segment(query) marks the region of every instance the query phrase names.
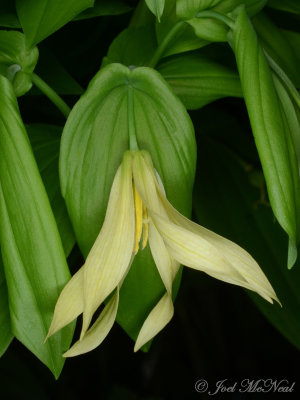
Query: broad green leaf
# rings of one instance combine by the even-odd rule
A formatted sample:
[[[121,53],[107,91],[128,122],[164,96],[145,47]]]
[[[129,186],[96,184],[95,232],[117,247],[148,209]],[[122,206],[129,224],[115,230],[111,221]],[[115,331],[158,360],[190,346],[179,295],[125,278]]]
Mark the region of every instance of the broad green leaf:
[[[82,11],[93,6],[95,0],[63,0],[65,1],[57,0],[16,0],[16,6],[18,17],[25,35],[27,48],[31,48],[32,47],[56,31],[71,20]]]
[[[263,187],[259,189],[253,186],[250,182],[249,176],[250,166],[243,168],[239,159],[224,146],[210,140],[201,138],[198,143],[199,147],[199,153],[193,205],[196,218],[199,223],[236,242],[247,250],[257,261],[270,281],[282,305],[275,304],[271,305],[252,292],[247,292],[269,321],[300,350],[300,295],[299,291],[300,277],[300,264],[289,272],[286,267],[286,239],[280,227],[274,220],[270,207],[262,204],[263,197],[262,193]]]
[[[184,20],[193,27],[196,35],[197,36],[202,39],[215,42],[224,42],[227,40],[228,26],[224,23],[212,18],[200,18],[195,15],[203,11],[210,11],[217,12],[221,14],[229,14],[242,4],[246,7],[248,15],[252,16],[259,12],[266,4],[267,0],[225,0],[221,1],[217,0],[199,0],[193,1],[177,0],[176,6],[176,10],[178,17]]]
[[[11,0],[1,0],[0,9],[0,25],[1,27],[14,28],[20,28],[20,24],[18,20],[18,18],[16,14],[15,5]]]
[[[145,67],[130,69],[119,64],[110,64],[98,73],[91,82],[86,92],[74,107],[67,121],[62,138],[60,158],[60,171],[62,190],[73,225],[76,237],[83,254],[87,255],[100,230],[104,218],[109,194],[114,176],[124,153],[129,147],[129,122],[133,121],[139,148],[149,150],[155,166],[164,183],[168,197],[175,207],[185,214],[189,214],[195,161],[195,147],[193,127],[184,107],[174,95],[161,77],[156,71]],[[147,313],[155,301],[161,295],[162,285],[152,258],[144,254],[149,250],[145,250],[138,254],[121,291],[121,302],[118,319],[123,328],[134,338],[141,327],[141,320],[146,318]],[[140,301],[131,301],[130,292]],[[149,275],[154,279],[148,280]]]
[[[151,12],[155,15],[159,22],[163,13],[165,4],[165,0],[145,0],[146,3]]]
[[[146,26],[144,27],[130,27],[121,32],[115,39],[110,46],[107,55],[104,59],[102,65],[104,66],[110,63],[120,63],[129,66],[141,66],[146,65],[151,58],[156,48],[156,41],[154,27],[152,26]]]
[[[298,61],[295,53],[291,45],[283,33],[272,21],[265,13],[259,13],[253,20],[254,27],[259,37],[262,46],[267,52],[281,67],[288,75],[293,82],[300,87],[300,81],[298,69]]]
[[[75,237],[63,198],[60,191],[60,186],[58,170],[58,165],[60,142],[62,128],[57,126],[35,124],[37,125],[29,125],[26,127],[28,135],[41,176],[49,199],[59,232],[66,256],[68,256],[75,243]]]
[[[1,326],[0,333],[0,358],[4,354],[9,345],[13,338],[11,331],[11,327],[9,310],[8,301],[7,289],[4,272],[4,269],[1,257],[0,255],[0,328]]]
[[[281,29],[281,31],[284,36],[292,48],[292,50],[295,55],[296,56],[298,65],[299,65],[300,61],[300,33],[292,31],[286,30]],[[300,84],[297,82],[296,82],[295,81],[295,85],[296,83],[299,90]],[[299,80],[300,79],[298,76],[298,82]]]
[[[64,361],[62,354],[69,346],[72,338],[73,330],[73,325],[67,327],[45,343],[43,343],[52,319],[54,307],[60,291],[68,280],[70,276],[63,249],[51,207],[38,170],[18,108],[12,86],[6,78],[0,76],[0,150],[1,154],[0,165],[0,217],[1,221],[0,230],[1,249],[7,284],[12,331],[17,338],[45,364],[49,367],[56,377],[60,374]]]
[[[236,58],[243,92],[256,144],[262,165],[272,208],[275,215],[280,224],[289,236],[294,248],[299,239],[300,209],[300,193],[298,169],[296,157],[289,129],[282,111],[274,85],[271,72],[262,49],[259,43],[255,32],[244,10],[242,10],[236,20],[232,38],[230,38]]]
[[[74,20],[81,20],[100,16],[115,15],[123,14],[129,12],[132,8],[127,4],[119,0],[95,0],[94,6],[84,11],[75,17]]]
[[[200,108],[209,103],[221,98],[229,96],[238,97],[242,97],[242,93],[239,78],[237,73],[219,63],[212,61],[208,57],[195,54],[187,54],[171,58],[159,65],[158,70],[170,85],[174,92],[188,109],[195,109]]]
[[[25,38],[22,33],[15,31],[0,31],[0,74],[9,79],[13,84],[14,89],[17,96],[20,96],[26,93],[32,87],[31,75],[36,65],[38,58],[38,49],[34,48],[29,51],[26,50],[25,43]]]
[[[268,6],[273,8],[276,9],[293,13],[298,14],[300,14],[300,5],[299,0],[268,0]]]

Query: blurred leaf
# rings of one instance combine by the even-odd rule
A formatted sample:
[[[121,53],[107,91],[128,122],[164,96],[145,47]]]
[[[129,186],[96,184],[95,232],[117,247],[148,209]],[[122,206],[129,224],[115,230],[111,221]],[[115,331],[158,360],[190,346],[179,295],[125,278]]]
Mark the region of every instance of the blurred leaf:
[[[1,328],[0,333],[0,358],[4,354],[9,345],[13,338],[11,331],[11,327],[9,309],[8,300],[7,289],[4,272],[4,269],[1,257],[0,258],[0,324]]]
[[[75,238],[73,230],[67,211],[65,203],[60,191],[60,186],[58,168],[59,151],[62,128],[57,126],[42,124],[44,125],[38,124],[34,125],[27,125],[26,127],[28,134],[44,185],[48,195],[56,222],[60,235],[66,256],[68,256],[75,243]]]
[[[16,0],[16,6],[18,17],[25,35],[27,48],[31,48],[38,43],[56,31],[70,21],[83,10],[93,6],[95,0],[64,0],[63,2],[60,0]]]
[[[14,1],[13,3],[11,0],[1,0],[0,9],[0,25],[1,27],[14,28],[20,28],[20,24],[16,13]]]
[[[78,20],[87,19],[100,16],[115,15],[123,14],[129,12],[132,8],[127,4],[119,0],[95,0],[94,6],[84,11],[75,17],[74,20]]]
[[[165,0],[145,0],[146,3],[148,7],[158,20],[159,22],[163,13],[165,4]]]
[[[139,66],[146,65],[156,49],[156,41],[154,27],[152,26],[146,26],[142,27],[130,27],[121,32],[114,40],[110,46],[106,57],[105,57],[102,65],[104,66],[109,63],[113,63],[115,62],[123,64],[127,66]]]
[[[300,14],[300,7],[299,0],[268,0],[268,6],[276,9],[293,13]]]
[[[250,21],[243,9],[236,20],[233,35],[233,47],[236,57],[243,92],[252,128],[267,184],[270,201],[274,213],[279,222],[290,238],[291,250],[295,251],[300,232],[300,188],[297,161],[290,133],[283,114],[280,105],[274,85],[271,72],[262,49]]]
[[[267,51],[267,52],[281,67],[289,76],[292,81],[298,86],[300,86],[300,79],[298,69],[298,62],[297,57],[291,45],[283,33],[272,21],[265,13],[258,13],[253,20],[254,27],[257,32],[263,48]]]
[[[249,175],[235,155],[224,146],[204,138],[199,138],[199,154],[194,196],[194,210],[199,223],[236,242],[250,252],[258,262],[273,286],[278,297],[282,303],[282,309],[278,304],[271,305],[252,292],[248,292],[251,297],[269,321],[300,350],[300,315],[299,311],[300,301],[299,287],[300,283],[300,268],[295,267],[292,271],[287,270],[285,265],[286,241],[283,232],[273,218],[270,208],[262,204],[262,192],[250,184]]]
[[[22,33],[15,31],[6,31],[0,30],[0,73],[12,82],[16,95],[20,96],[26,93],[32,87],[31,75],[36,65],[38,58],[38,49],[34,48],[29,51],[26,50],[25,43],[25,38]]]
[[[60,166],[62,189],[80,248],[86,257],[101,228],[113,179],[124,153],[129,147],[129,123],[133,120],[139,148],[148,150],[152,156],[154,164],[164,183],[168,197],[175,207],[185,214],[189,214],[195,161],[195,145],[192,124],[185,109],[156,71],[144,67],[131,70],[119,64],[110,64],[98,73],[91,82],[86,92],[73,108],[64,130],[61,143]],[[118,319],[125,331],[135,338],[147,314],[162,292],[163,287],[150,253],[146,250],[139,252],[125,281],[122,289]]]
[[[295,55],[296,56],[298,65],[299,65],[300,61],[300,33],[287,30],[281,30],[282,33],[292,48],[292,50]],[[294,82],[297,84],[298,88],[298,90],[300,86],[298,80],[299,82],[299,76],[298,74],[298,79]]]
[[[174,92],[188,109],[195,109],[200,108],[209,103],[221,98],[229,96],[242,97],[242,93],[240,83],[239,76],[233,71],[219,63],[212,61],[208,57],[196,54],[183,54],[185,55],[176,56],[167,60],[159,65],[158,70],[171,86]]]
[[[17,103],[10,82],[5,78],[0,76],[0,87],[3,94],[0,99],[0,147],[1,151],[0,168],[0,179],[1,183],[0,200],[1,223],[0,228],[1,249],[7,284],[11,319],[12,331],[17,338],[44,363],[48,366],[55,376],[58,377],[64,364],[64,360],[61,355],[69,346],[72,338],[73,326],[69,326],[43,344],[46,335],[52,319],[55,303],[61,289],[66,283],[70,276],[58,231],[44,187],[20,116]]]

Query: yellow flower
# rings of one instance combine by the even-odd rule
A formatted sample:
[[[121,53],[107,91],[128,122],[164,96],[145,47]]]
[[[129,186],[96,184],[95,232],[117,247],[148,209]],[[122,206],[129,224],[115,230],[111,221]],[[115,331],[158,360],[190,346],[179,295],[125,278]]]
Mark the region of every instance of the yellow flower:
[[[213,277],[254,291],[272,304],[272,299],[278,300],[272,287],[255,260],[242,248],[230,241],[189,220],[179,213],[167,200],[162,183],[153,166],[150,155],[145,151],[127,151],[113,181],[104,223],[83,267],[75,274],[63,290],[57,302],[52,323],[47,338],[83,313],[83,325],[80,339],[64,354],[65,358],[91,351],[102,342],[112,327],[117,313],[119,297],[119,290],[125,278],[135,254],[149,242],[152,255],[162,280],[167,291],[147,317],[139,333],[134,350],[136,351],[156,335],[173,317],[172,283],[181,264],[205,272]],[[89,328],[93,315],[98,308],[109,296],[109,300],[95,323]]]

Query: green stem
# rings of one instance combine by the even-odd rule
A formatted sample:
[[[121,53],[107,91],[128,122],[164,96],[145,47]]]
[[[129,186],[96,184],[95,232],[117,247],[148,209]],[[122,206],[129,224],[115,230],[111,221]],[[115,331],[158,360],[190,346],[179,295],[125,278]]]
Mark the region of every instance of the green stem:
[[[233,29],[234,27],[234,20],[227,16],[223,14],[217,12],[211,11],[203,11],[196,14],[196,18],[211,18],[216,19],[226,24],[229,28]]]
[[[67,118],[71,110],[71,109],[57,93],[42,79],[36,74],[34,72],[31,77],[33,82],[41,91],[43,93],[52,101],[66,118]]]
[[[300,96],[297,90],[294,85],[290,79],[277,63],[274,60],[265,50],[264,52],[266,57],[268,61],[271,68],[278,77],[281,80],[291,96],[294,100],[297,106],[300,108]]]
[[[174,38],[178,32],[183,26],[185,22],[184,21],[180,21],[175,24],[162,41],[156,50],[153,56],[148,64],[149,67],[154,68],[162,57],[170,43]]]
[[[129,139],[129,144],[130,150],[139,150],[136,135],[135,125],[134,116],[133,92],[133,88],[132,86],[128,86],[128,96],[127,100],[128,108],[128,119]]]

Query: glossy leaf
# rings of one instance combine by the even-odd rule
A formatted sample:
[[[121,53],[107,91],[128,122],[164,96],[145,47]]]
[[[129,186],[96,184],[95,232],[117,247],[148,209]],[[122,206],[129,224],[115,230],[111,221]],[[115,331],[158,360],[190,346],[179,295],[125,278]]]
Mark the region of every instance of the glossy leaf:
[[[240,160],[224,146],[207,139],[200,139],[199,144],[199,153],[194,198],[194,210],[198,222],[236,242],[247,250],[256,260],[265,273],[274,288],[276,293],[282,304],[282,308],[276,304],[272,305],[261,299],[255,294],[247,292],[268,320],[300,350],[300,318],[299,314],[300,300],[299,290],[300,278],[300,264],[289,272],[286,267],[286,239],[280,227],[274,220],[270,207],[263,204],[263,187],[257,188],[251,184],[249,172],[251,167],[243,168]],[[227,118],[223,118],[224,123]]]
[[[164,183],[168,197],[175,207],[185,214],[189,214],[195,161],[195,145],[192,125],[184,107],[172,93],[164,81],[157,72],[149,68],[143,67],[131,70],[119,64],[110,64],[98,73],[91,82],[86,92],[74,107],[63,132],[60,159],[60,170],[62,189],[80,248],[86,257],[101,228],[112,182],[125,150],[129,148],[129,123],[133,124],[136,134],[139,148],[148,150],[152,157],[154,164]],[[161,294],[163,287],[152,258],[145,250],[139,252],[121,290],[118,320],[122,326],[132,337],[136,337],[142,321]]]
[[[27,48],[31,48],[38,43],[56,31],[71,20],[82,11],[93,6],[95,0],[64,0],[63,2],[60,0],[16,0],[16,6],[18,17],[25,35]]]
[[[65,203],[60,191],[60,186],[58,170],[58,164],[60,143],[60,139],[62,131],[61,127],[43,124],[44,125],[37,124],[35,125],[29,125],[26,127],[28,135],[40,173],[48,195],[59,232],[66,256],[68,256],[75,243],[75,238],[73,230],[67,211]]]
[[[159,22],[163,13],[165,4],[165,0],[145,0],[146,3],[148,7],[158,20]]]
[[[131,9],[128,4],[125,3],[120,0],[95,0],[94,6],[84,11],[75,17],[74,20],[79,20],[97,17],[100,16],[113,15],[117,15],[129,12]]]
[[[298,14],[300,14],[300,5],[298,0],[283,0],[285,1],[279,0],[269,0],[268,2],[268,6],[276,9],[293,13]]]
[[[1,257],[0,258],[0,328],[1,326],[0,333],[0,358],[4,354],[9,345],[13,338],[11,331],[11,327],[9,310],[8,301],[7,289],[4,272],[4,269]]]
[[[227,40],[228,26],[224,23],[212,18],[200,18],[196,17],[196,14],[202,11],[213,11],[222,14],[229,14],[242,4],[246,7],[248,15],[252,16],[259,12],[265,5],[267,1],[265,0],[225,0],[221,1],[217,0],[199,0],[193,1],[177,0],[176,6],[176,10],[178,17],[184,20],[193,27],[196,35],[197,36],[202,39],[215,42],[224,42]]]
[[[195,109],[200,108],[209,103],[221,98],[229,96],[238,97],[242,97],[242,93],[239,78],[237,73],[219,63],[212,61],[207,57],[196,54],[185,54],[187,55],[175,56],[160,64],[158,70],[170,85],[174,92],[188,109]]]
[[[38,59],[38,52],[37,48],[34,48],[29,51],[26,50],[25,43],[25,38],[22,33],[15,31],[0,31],[0,73],[10,80],[13,84],[14,89],[17,96],[20,96],[26,93],[32,87],[31,76]]]
[[[69,272],[58,231],[46,193],[18,110],[18,106],[10,83],[5,77],[0,77],[0,87],[3,94],[0,99],[0,147],[1,151],[0,168],[0,206],[1,220],[0,231],[1,249],[7,282],[12,331],[17,338],[44,363],[48,366],[56,377],[60,374],[64,361],[61,354],[69,347],[73,332],[73,326],[69,326],[45,343],[43,341],[50,325],[56,300],[61,289],[69,279]]]
[[[242,10],[236,20],[233,35],[233,45],[245,100],[252,128],[267,184],[268,192],[273,211],[280,224],[290,237],[291,248],[294,252],[299,239],[300,209],[300,193],[298,167],[290,132],[287,125],[275,90],[271,72],[262,49],[258,42],[256,34],[244,10]]]

